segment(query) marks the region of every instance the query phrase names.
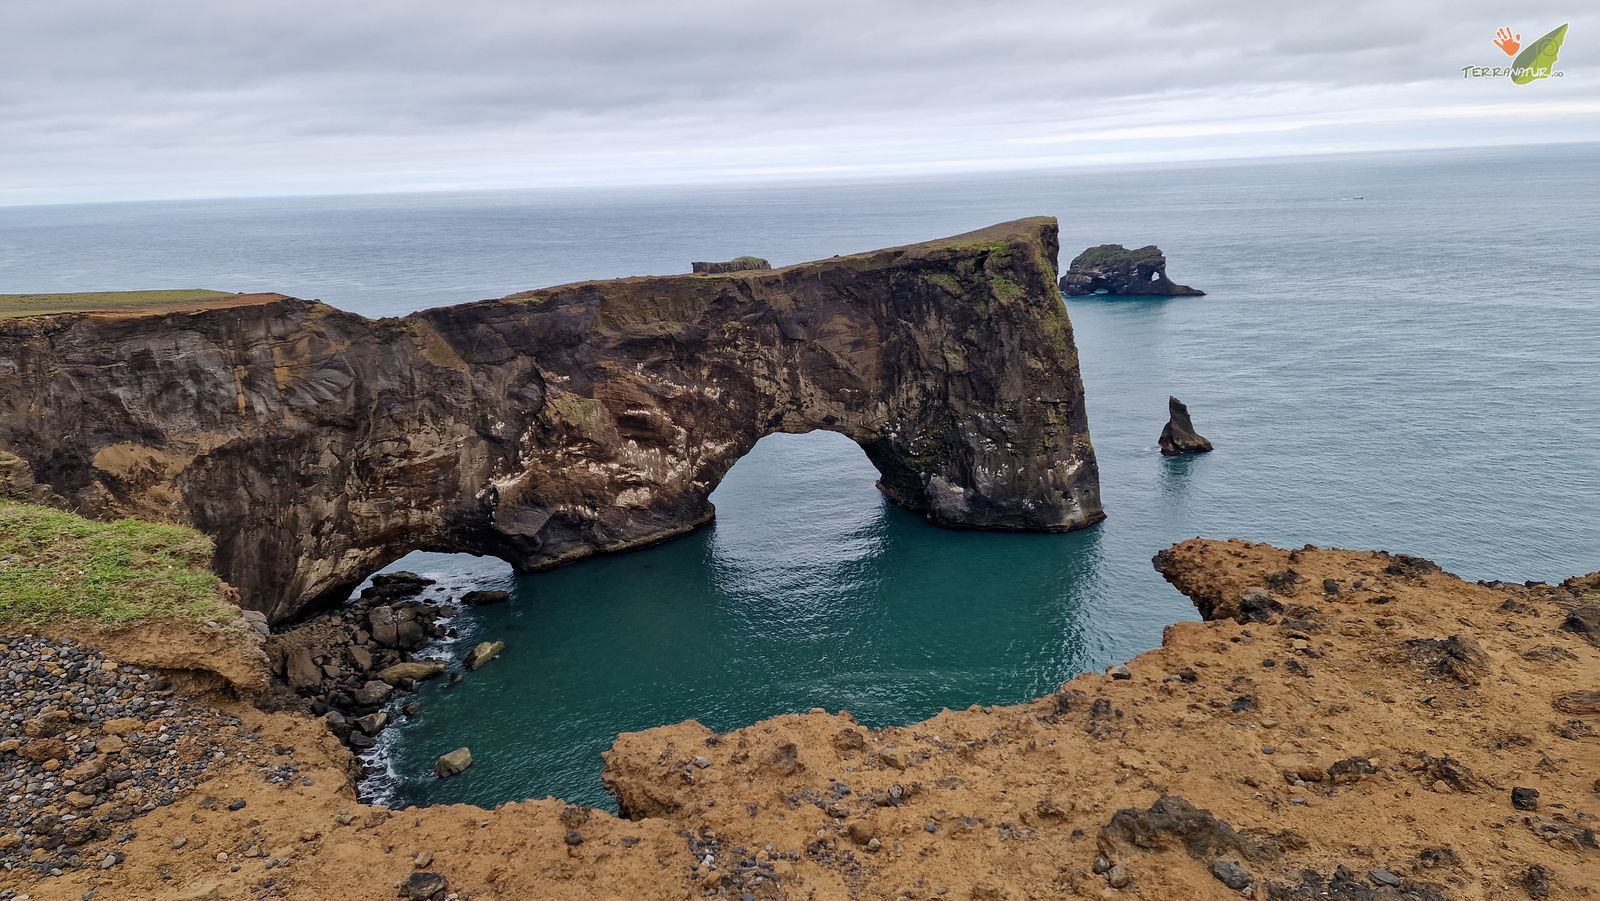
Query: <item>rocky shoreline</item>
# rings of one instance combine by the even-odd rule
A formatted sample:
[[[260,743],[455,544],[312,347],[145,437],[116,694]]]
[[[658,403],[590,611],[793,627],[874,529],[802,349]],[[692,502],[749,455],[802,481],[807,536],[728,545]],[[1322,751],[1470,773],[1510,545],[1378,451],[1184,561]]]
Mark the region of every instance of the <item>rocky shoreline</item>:
[[[382,762],[373,757],[381,733],[401,719],[419,714],[420,703],[410,700],[420,682],[438,678],[454,683],[483,664],[477,647],[456,660],[438,646],[456,636],[448,621],[462,608],[508,602],[509,593],[501,590],[472,590],[452,599],[434,580],[406,571],[378,573],[365,588],[343,605],[266,634],[265,648],[271,664],[273,688],[269,695],[271,706],[305,712],[322,719],[332,734],[363,759],[363,775],[370,778],[384,773]],[[482,656],[497,654],[505,645],[495,642]]]
[[[0,877],[1,899],[437,899],[584,898],[1096,898],[1433,899],[1590,898],[1600,881],[1600,734],[1600,573],[1554,585],[1463,582],[1426,561],[1402,555],[1194,540],[1157,555],[1156,565],[1205,617],[1169,627],[1162,646],[1102,675],[1084,675],[1031,704],[952,711],[903,728],[864,730],[845,712],[781,716],[722,734],[688,722],[620,736],[605,758],[605,778],[627,818],[543,799],[484,809],[461,805],[392,811],[360,804],[350,750],[338,743],[327,718],[261,705],[199,680],[175,680],[163,714],[122,738],[118,762],[160,774],[162,732],[218,744],[167,798],[106,798],[107,825],[65,854],[45,849],[49,824],[23,826]],[[116,700],[72,723],[65,769],[84,765],[91,738],[110,731]],[[75,663],[46,674],[80,696],[108,670]],[[416,601],[373,597],[362,609],[401,605]],[[10,750],[0,760],[13,769],[35,764]]]

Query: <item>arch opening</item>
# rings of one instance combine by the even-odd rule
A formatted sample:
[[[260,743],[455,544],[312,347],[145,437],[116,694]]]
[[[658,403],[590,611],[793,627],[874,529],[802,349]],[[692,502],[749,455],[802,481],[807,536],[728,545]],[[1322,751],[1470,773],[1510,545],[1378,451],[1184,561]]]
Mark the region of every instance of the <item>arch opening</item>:
[[[680,539],[628,553],[600,555],[574,566],[518,574],[509,580],[510,603],[467,609],[456,621],[455,654],[483,641],[506,641],[504,655],[451,688],[440,680],[423,683],[416,698],[425,712],[386,735],[377,799],[392,804],[474,803],[484,805],[549,794],[576,803],[617,810],[601,779],[601,757],[619,733],[693,719],[717,731],[816,706],[847,710],[874,727],[916,721],[942,708],[1023,700],[1051,689],[1095,651],[1084,632],[1086,574],[1097,552],[1094,533],[1013,535],[933,529],[876,490],[877,469],[853,440],[831,429],[765,435],[737,460],[714,491],[715,523]],[[437,756],[470,741],[475,763],[468,779],[437,780],[430,773]]]

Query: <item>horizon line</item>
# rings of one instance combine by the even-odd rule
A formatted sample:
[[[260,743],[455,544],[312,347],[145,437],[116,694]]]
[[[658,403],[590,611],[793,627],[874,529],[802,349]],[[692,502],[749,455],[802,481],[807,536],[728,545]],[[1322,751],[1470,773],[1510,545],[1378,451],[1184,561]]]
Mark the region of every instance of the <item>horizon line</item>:
[[[394,197],[460,194],[560,193],[601,192],[611,190],[656,190],[661,191],[798,187],[880,182],[910,182],[964,177],[1011,176],[1069,171],[1174,170],[1248,164],[1280,164],[1329,159],[1423,153],[1445,153],[1591,145],[1600,145],[1600,139],[1582,138],[1569,140],[1510,141],[1469,144],[1429,144],[1332,150],[1314,149],[1244,155],[1180,157],[1109,162],[1105,161],[1064,162],[1046,165],[931,166],[920,170],[889,171],[867,167],[836,167],[824,173],[823,168],[723,178],[698,178],[631,181],[625,180],[554,182],[541,184],[507,185],[399,187],[372,190],[290,191],[283,193],[182,194],[97,200],[70,200],[11,203],[0,195],[0,210],[16,210],[156,203]]]

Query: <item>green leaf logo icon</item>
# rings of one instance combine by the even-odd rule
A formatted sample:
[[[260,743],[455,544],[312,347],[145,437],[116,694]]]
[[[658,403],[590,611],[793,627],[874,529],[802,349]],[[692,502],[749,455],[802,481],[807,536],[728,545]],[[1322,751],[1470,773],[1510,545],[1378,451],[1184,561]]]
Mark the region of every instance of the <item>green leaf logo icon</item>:
[[[1525,85],[1542,78],[1549,77],[1563,43],[1568,25],[1563,24],[1537,40],[1524,49],[1514,60],[1512,66],[1512,80],[1514,84]]]

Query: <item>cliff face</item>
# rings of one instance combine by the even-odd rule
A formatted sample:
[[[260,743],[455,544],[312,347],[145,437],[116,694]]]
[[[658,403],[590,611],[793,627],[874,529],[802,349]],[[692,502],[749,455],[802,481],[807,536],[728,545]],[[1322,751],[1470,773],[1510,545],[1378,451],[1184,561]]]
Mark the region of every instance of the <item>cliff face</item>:
[[[875,464],[888,497],[948,527],[1067,530],[1103,519],[1071,326],[1055,292],[1056,224],[1039,217],[939,241],[770,270],[582,283],[375,321],[314,302],[268,294],[222,307],[156,314],[65,314],[0,322],[0,448],[28,460],[34,478],[77,509],[95,516],[132,515],[192,524],[217,539],[217,570],[241,591],[243,604],[282,620],[318,598],[347,591],[371,572],[415,548],[493,554],[526,571],[672,537],[711,519],[710,492],[733,464],[767,433],[830,429],[856,440]]]

